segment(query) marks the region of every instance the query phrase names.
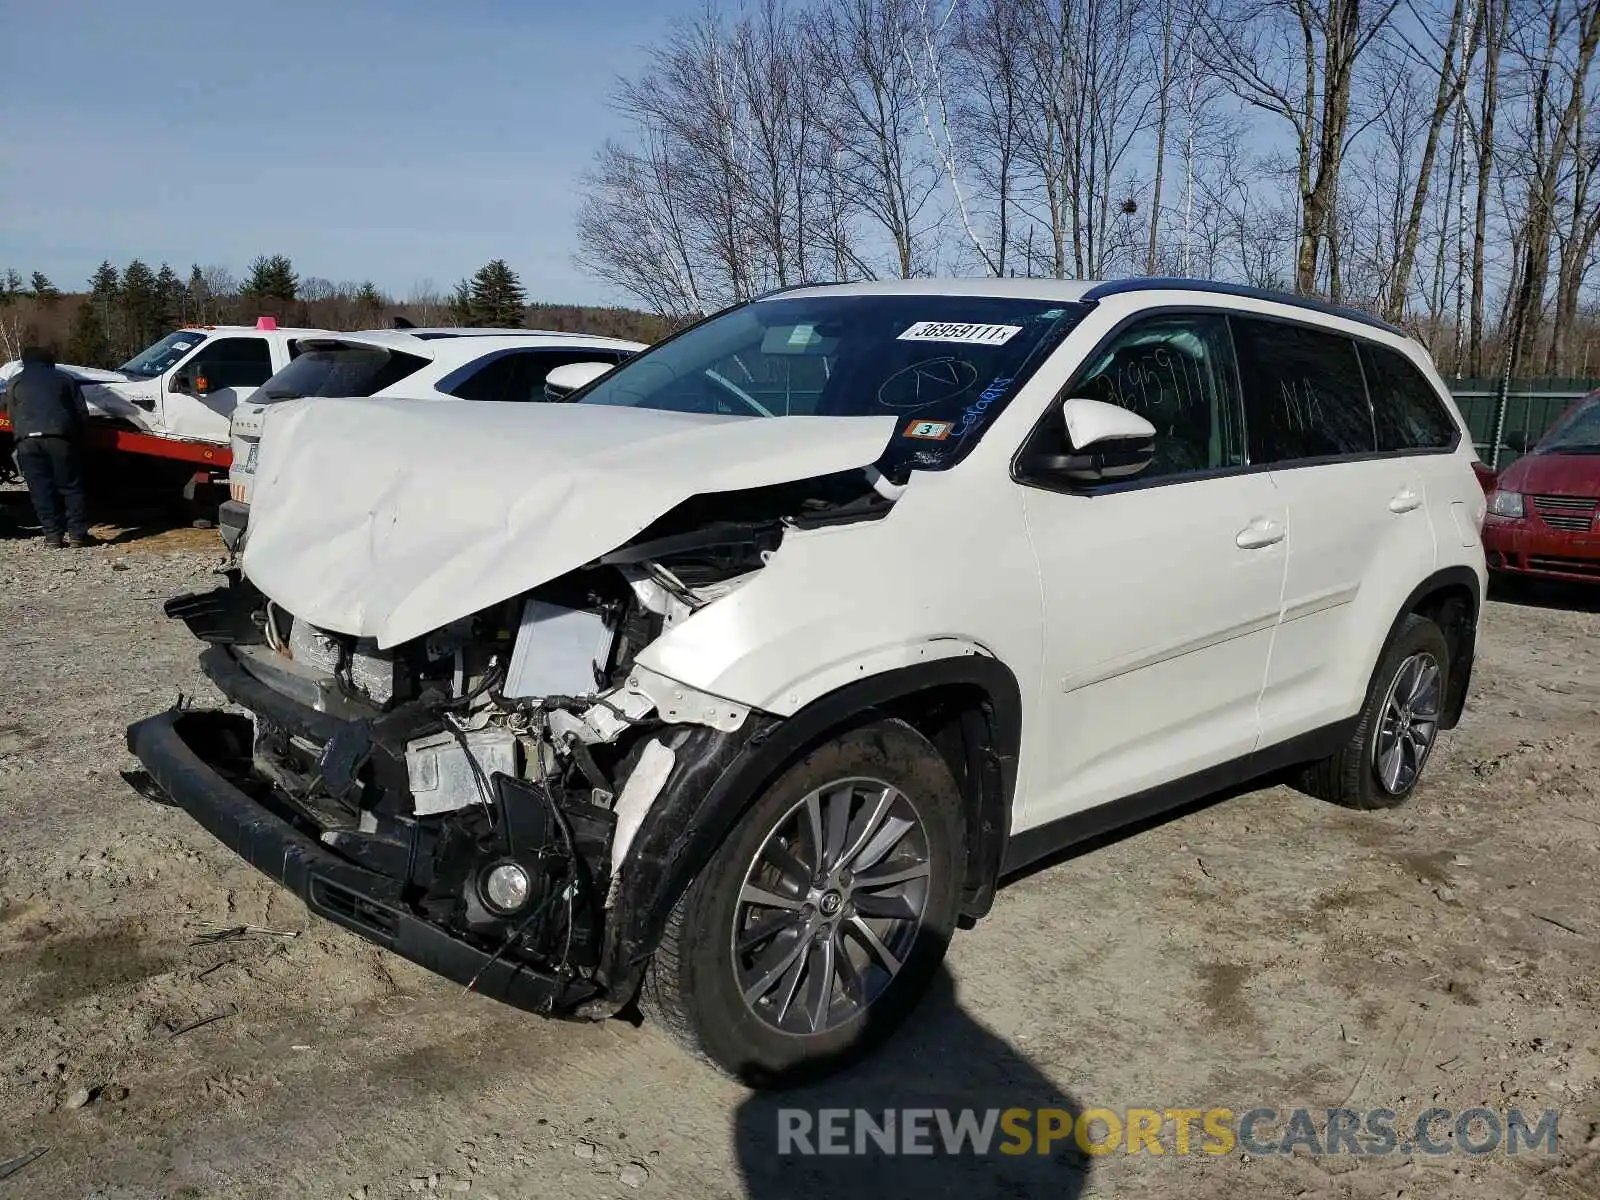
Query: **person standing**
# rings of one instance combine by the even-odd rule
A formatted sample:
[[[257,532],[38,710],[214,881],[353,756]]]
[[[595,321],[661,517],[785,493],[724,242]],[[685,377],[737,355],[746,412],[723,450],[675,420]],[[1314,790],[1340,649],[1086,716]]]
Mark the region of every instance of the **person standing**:
[[[11,419],[16,446],[16,460],[42,528],[46,547],[60,548],[64,544],[76,547],[89,544],[86,509],[80,469],[88,408],[79,382],[56,368],[53,353],[40,347],[27,347],[22,354],[22,369],[11,378],[0,400]]]

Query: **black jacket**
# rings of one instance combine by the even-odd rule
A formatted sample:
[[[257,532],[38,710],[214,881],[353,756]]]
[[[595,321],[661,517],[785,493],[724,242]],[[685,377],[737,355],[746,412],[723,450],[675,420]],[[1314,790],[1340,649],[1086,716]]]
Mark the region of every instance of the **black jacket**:
[[[20,440],[29,436],[41,435],[79,438],[83,434],[87,417],[87,408],[81,387],[74,379],[57,369],[37,364],[29,364],[11,378],[0,396],[0,405],[10,416],[15,437]]]

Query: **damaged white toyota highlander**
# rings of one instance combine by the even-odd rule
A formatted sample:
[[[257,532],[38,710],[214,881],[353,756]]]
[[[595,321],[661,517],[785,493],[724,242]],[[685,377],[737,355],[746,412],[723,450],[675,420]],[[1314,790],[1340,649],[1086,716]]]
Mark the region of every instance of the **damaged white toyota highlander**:
[[[1249,778],[1291,769],[1307,791],[1360,808],[1397,805],[1413,791],[1435,741],[1462,713],[1485,574],[1472,444],[1425,351],[1397,329],[1315,302],[1192,281],[989,281],[822,286],[784,291],[718,314],[641,354],[559,405],[451,406],[392,400],[288,401],[261,446],[254,513],[240,564],[220,589],[167,603],[207,645],[200,662],[233,707],[173,710],[133,725],[127,737],[154,787],[319,914],[474,990],[547,1015],[599,1020],[635,1002],[688,1048],[750,1084],[776,1086],[839,1068],[887,1036],[930,982],[955,927],[985,915],[1004,874],[1073,842]]]

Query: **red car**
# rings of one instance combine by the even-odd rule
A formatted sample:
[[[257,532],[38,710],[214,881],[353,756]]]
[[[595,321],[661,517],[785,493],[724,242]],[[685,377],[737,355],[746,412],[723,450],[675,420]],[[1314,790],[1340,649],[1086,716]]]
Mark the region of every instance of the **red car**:
[[[1528,452],[1500,474],[1490,495],[1483,534],[1489,569],[1509,575],[1554,578],[1600,583],[1600,394],[1597,390],[1570,408]]]

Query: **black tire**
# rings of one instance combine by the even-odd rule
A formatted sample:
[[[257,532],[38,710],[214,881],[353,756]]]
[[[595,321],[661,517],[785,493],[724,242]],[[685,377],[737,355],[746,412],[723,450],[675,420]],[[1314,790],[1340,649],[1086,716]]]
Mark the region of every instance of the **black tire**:
[[[1397,790],[1390,790],[1381,781],[1375,759],[1375,748],[1388,695],[1403,665],[1418,654],[1430,655],[1440,670],[1438,689],[1441,704],[1449,689],[1450,655],[1448,642],[1442,630],[1430,619],[1415,613],[1407,615],[1383,652],[1372,678],[1358,724],[1348,743],[1331,756],[1307,767],[1299,780],[1300,789],[1319,798],[1353,809],[1371,810],[1397,807],[1411,796],[1441,731],[1437,728],[1414,778]]]
[[[964,858],[963,796],[935,747],[906,723],[887,719],[843,734],[813,750],[781,775],[749,809],[675,905],[640,989],[640,1009],[691,1053],[752,1087],[783,1088],[829,1075],[866,1056],[892,1034],[924,994],[945,953],[957,919]],[[835,781],[859,777],[878,780],[900,791],[916,808],[926,842],[928,871],[921,926],[901,967],[882,992],[851,1019],[819,1033],[797,1034],[776,1029],[754,1013],[740,992],[734,959],[733,932],[746,872],[769,836],[810,793]]]

